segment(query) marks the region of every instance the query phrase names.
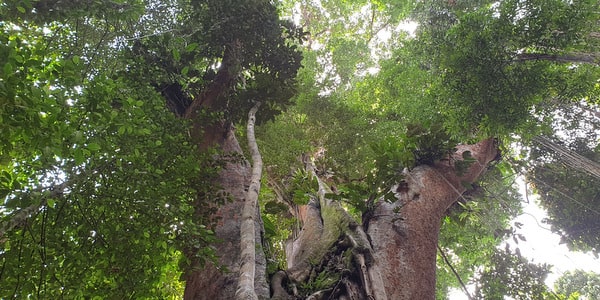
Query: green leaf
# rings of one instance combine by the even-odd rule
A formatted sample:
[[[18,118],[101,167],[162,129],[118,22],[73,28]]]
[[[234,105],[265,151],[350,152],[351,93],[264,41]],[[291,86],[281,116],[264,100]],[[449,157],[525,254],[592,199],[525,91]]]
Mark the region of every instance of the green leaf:
[[[12,57],[16,60],[15,61],[22,64],[24,62],[24,58],[20,55],[17,54]]]
[[[166,250],[168,247],[167,242],[163,240],[159,242],[159,245],[161,249]]]
[[[83,151],[84,150],[80,148],[76,148],[74,152],[74,156],[75,164],[79,165],[83,163],[85,159]]]
[[[181,74],[185,76],[188,74],[189,70],[189,66],[186,66],[182,69]]]
[[[194,51],[198,46],[198,43],[192,43],[188,45],[187,45],[185,49],[188,52]]]
[[[93,152],[97,151],[101,149],[101,146],[97,143],[93,142],[89,144],[88,143],[87,149]]]
[[[172,54],[174,59],[177,61],[179,61],[181,57],[179,50],[175,48],[175,49],[172,50]]]
[[[13,75],[14,66],[9,62],[8,62],[3,66],[3,70],[5,77],[11,77],[11,75]]]

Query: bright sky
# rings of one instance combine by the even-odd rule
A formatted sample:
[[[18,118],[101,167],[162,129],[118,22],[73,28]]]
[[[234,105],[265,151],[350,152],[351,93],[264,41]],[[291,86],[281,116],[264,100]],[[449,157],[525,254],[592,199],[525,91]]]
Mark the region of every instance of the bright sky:
[[[527,238],[526,242],[520,242],[519,245],[522,255],[537,263],[547,263],[553,265],[552,272],[545,282],[550,286],[564,273],[570,270],[580,269],[600,273],[600,259],[596,259],[591,253],[574,252],[570,252],[565,244],[559,245],[560,237],[550,232],[547,224],[541,224],[541,220],[547,216],[544,210],[535,204],[534,197],[530,197],[530,203],[525,205],[523,214],[514,220],[525,224],[520,231]]]
[[[523,202],[523,214],[514,219],[511,223],[519,222],[523,224],[522,229],[517,229],[517,233],[523,234],[528,241],[519,241],[518,246],[511,240],[511,249],[519,248],[522,255],[535,263],[546,263],[553,266],[546,282],[549,287],[553,288],[554,282],[565,272],[578,269],[600,273],[600,259],[596,259],[591,253],[570,252],[565,244],[559,245],[560,237],[550,231],[548,224],[542,224],[542,220],[547,217],[545,211],[536,204],[537,195],[528,195],[529,203]],[[449,299],[454,300],[468,300],[467,296],[460,290],[456,290],[450,294]],[[525,195],[525,189],[523,181],[521,179],[521,194]],[[500,245],[503,249],[504,244]]]

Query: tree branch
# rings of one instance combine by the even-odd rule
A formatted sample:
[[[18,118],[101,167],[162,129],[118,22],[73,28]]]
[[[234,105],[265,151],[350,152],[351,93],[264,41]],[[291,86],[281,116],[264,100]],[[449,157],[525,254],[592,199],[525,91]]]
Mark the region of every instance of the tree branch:
[[[197,115],[197,111],[202,107],[210,108],[214,106],[218,99],[234,85],[240,71],[240,53],[242,45],[240,41],[235,41],[225,47],[222,61],[220,66],[214,79],[194,100],[186,110],[184,117],[188,119],[192,119]]]
[[[452,265],[451,263],[439,245],[437,245],[437,248],[440,254],[445,262],[450,268],[458,280],[465,294],[466,294],[469,300],[474,299],[470,294],[460,276]]]
[[[40,202],[21,209],[13,213],[9,220],[0,226],[0,241],[5,234],[10,231],[18,227],[22,226],[27,219],[35,212],[47,204],[47,200],[51,198],[55,198],[62,195],[65,189],[69,186],[70,182],[66,182],[47,188],[39,188],[29,192],[44,192],[48,193],[41,197]]]
[[[522,61],[541,60],[557,62],[564,63],[581,63],[598,65],[600,62],[600,54],[596,53],[571,52],[573,53],[559,54],[535,53],[523,53],[517,55],[515,61]]]

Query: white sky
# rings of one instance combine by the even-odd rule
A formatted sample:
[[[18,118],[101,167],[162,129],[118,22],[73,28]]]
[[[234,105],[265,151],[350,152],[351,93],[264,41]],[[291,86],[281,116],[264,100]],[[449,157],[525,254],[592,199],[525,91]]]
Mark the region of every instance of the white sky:
[[[546,212],[537,205],[537,195],[528,194],[529,203],[523,202],[523,214],[514,219],[511,223],[518,222],[523,224],[522,229],[517,229],[517,233],[523,234],[527,240],[521,241],[517,245],[510,239],[511,249],[519,248],[522,255],[534,263],[546,263],[552,265],[551,273],[546,280],[546,284],[552,289],[555,281],[565,272],[578,269],[600,273],[600,259],[596,259],[591,253],[574,252],[570,252],[565,244],[559,245],[560,238],[557,234],[553,234],[549,229],[549,224],[542,224],[542,220],[547,217]],[[455,290],[449,295],[449,299],[454,300],[468,300],[468,297],[460,290]],[[523,180],[519,180],[521,183],[521,194],[525,196],[525,189]],[[505,248],[503,243],[500,248]]]

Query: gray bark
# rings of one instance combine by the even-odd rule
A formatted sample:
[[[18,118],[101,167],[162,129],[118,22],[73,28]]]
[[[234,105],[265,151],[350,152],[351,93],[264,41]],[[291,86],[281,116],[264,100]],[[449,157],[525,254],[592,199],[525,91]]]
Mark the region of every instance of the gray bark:
[[[255,289],[254,284],[255,277],[256,239],[255,217],[260,189],[260,182],[262,175],[262,160],[255,137],[254,131],[255,115],[260,103],[259,101],[250,111],[248,116],[247,133],[248,143],[252,160],[252,171],[250,183],[245,200],[242,213],[242,220],[240,232],[240,241],[241,265],[239,275],[238,288],[236,292],[236,299],[241,300],[250,299],[258,299]]]

